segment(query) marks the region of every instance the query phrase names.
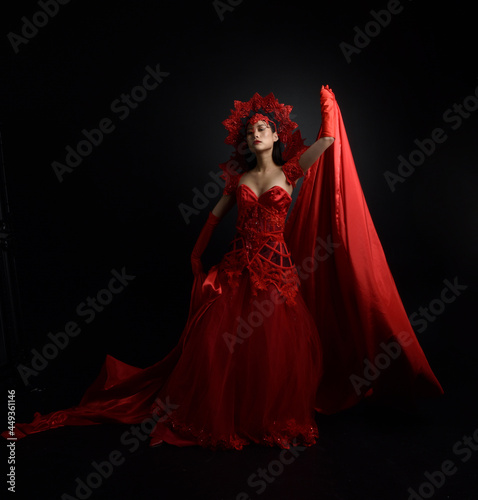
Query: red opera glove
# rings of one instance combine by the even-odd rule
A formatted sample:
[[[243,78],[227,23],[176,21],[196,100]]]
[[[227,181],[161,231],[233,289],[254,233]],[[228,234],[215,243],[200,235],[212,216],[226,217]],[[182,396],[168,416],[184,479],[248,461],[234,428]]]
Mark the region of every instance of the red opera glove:
[[[321,87],[320,96],[321,107],[322,123],[321,130],[318,138],[325,137],[331,137],[335,138],[335,96],[332,90],[326,85]]]
[[[211,212],[210,212],[207,220],[200,233],[192,252],[191,257],[191,263],[194,276],[196,276],[203,272],[202,264],[200,259],[210,240],[212,234],[215,228],[219,222],[220,218],[216,216]]]

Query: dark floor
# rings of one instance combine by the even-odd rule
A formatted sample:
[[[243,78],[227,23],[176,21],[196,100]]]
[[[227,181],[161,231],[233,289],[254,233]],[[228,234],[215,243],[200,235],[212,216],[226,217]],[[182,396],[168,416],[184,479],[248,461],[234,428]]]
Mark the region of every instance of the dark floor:
[[[316,415],[320,437],[317,445],[307,449],[297,449],[295,455],[273,448],[250,446],[241,451],[212,451],[195,447],[178,448],[167,444],[152,448],[148,444],[148,429],[135,430],[132,425],[104,425],[62,428],[29,436],[16,442],[16,494],[10,498],[42,500],[124,499],[128,500],[161,499],[250,500],[254,499],[295,500],[415,500],[425,499],[476,500],[478,493],[478,382],[472,295],[462,299],[419,337],[427,357],[446,393],[441,398],[420,401],[417,412],[411,415],[365,403],[332,416]],[[153,299],[155,289],[145,283],[137,287],[128,291],[127,301],[114,303],[97,319],[37,377],[31,377],[32,387],[26,387],[17,377],[1,381],[2,395],[10,388],[16,388],[16,422],[29,422],[35,411],[43,413],[73,406],[96,376],[105,351],[129,363],[144,366],[165,355],[174,344],[174,331],[178,331],[182,316],[177,314],[177,325],[171,323],[169,340],[162,334],[158,340],[157,325],[161,325],[161,313]]]
[[[339,499],[344,500],[361,499],[376,500],[432,498],[437,499],[476,500],[478,492],[478,426],[475,397],[468,389],[445,386],[446,393],[442,398],[420,402],[418,414],[408,415],[362,403],[353,409],[331,416],[318,416],[320,439],[317,445],[307,449],[297,448],[294,454],[282,452],[279,448],[250,446],[241,451],[212,451],[195,447],[180,448],[165,444],[158,447],[149,447],[146,433],[139,429],[134,436],[132,425],[105,425],[63,428],[26,437],[16,443],[16,493],[14,498],[29,499],[175,499],[179,498],[241,500],[260,498],[269,499]],[[41,397],[44,402],[47,395],[35,392],[19,394],[24,409]],[[411,488],[420,495],[413,496]]]

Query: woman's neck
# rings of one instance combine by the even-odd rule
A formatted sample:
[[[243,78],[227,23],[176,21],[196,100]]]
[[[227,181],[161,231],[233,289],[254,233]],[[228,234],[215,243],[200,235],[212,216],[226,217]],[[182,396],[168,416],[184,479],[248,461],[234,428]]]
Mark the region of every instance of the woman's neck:
[[[255,170],[259,172],[266,172],[278,167],[277,166],[272,159],[272,155],[268,154],[264,155],[256,155],[257,160],[257,164],[256,165]]]

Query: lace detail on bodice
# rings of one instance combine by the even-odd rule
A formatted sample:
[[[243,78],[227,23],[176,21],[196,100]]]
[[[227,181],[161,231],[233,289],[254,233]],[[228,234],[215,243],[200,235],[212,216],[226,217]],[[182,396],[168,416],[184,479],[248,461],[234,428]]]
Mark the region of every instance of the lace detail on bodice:
[[[272,285],[276,287],[279,293],[287,303],[294,304],[300,281],[283,237],[286,216],[292,200],[290,195],[281,186],[275,186],[258,196],[246,184],[241,184],[237,189],[236,193],[239,211],[236,227],[237,233],[228,251],[218,267],[220,272],[224,273],[229,284],[237,286],[245,270],[249,273],[252,286],[252,296],[256,295],[258,290],[266,290]]]

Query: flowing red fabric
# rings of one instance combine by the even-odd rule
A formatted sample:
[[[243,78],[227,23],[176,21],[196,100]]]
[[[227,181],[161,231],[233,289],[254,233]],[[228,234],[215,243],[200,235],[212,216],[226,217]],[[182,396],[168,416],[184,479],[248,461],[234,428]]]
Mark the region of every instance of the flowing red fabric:
[[[310,446],[316,442],[318,431],[314,416],[314,401],[318,382],[322,372],[322,349],[314,321],[299,291],[299,280],[283,237],[285,222],[292,198],[284,188],[275,186],[258,196],[246,185],[234,186],[238,207],[237,234],[224,258],[206,274],[201,272],[195,278],[188,321],[176,347],[162,360],[147,369],[134,368],[108,355],[99,377],[87,391],[78,406],[44,415],[36,414],[33,423],[16,425],[15,436],[19,438],[32,433],[66,425],[86,425],[104,422],[141,423],[150,433],[152,445],[165,442],[179,446],[198,445],[214,449],[240,449],[247,444],[254,443],[285,448],[300,444]],[[283,166],[288,176],[297,171],[297,164]]]
[[[307,172],[285,230],[285,238],[299,272],[302,295],[315,320],[326,355],[324,359],[324,374],[319,385],[315,402],[317,411],[324,413],[332,413],[352,406],[364,397],[380,396],[381,401],[400,406],[412,405],[416,396],[435,396],[444,392],[432,371],[414,333],[400,298],[367,206],[357,173],[339,106],[335,100],[335,141]]]
[[[87,390],[78,406],[42,415],[36,413],[32,423],[16,423],[14,437],[19,437],[65,425],[88,425],[110,422],[138,424],[150,431],[152,445],[165,442],[179,446],[199,445],[211,448],[241,449],[247,443],[257,443],[287,448],[294,444],[314,445],[318,434],[314,412],[331,413],[350,407],[365,397],[376,397],[394,404],[407,404],[417,396],[437,395],[443,392],[428,363],[411,327],[396,288],[363,196],[339,109],[336,103],[335,142],[308,172],[287,224],[285,220],[293,199],[283,187],[275,186],[259,195],[240,181],[240,175],[230,177],[224,193],[236,196],[238,207],[237,233],[223,259],[207,273],[201,272],[195,276],[188,319],[178,343],[166,357],[146,369],[132,367],[108,355],[97,379]],[[296,155],[282,167],[287,180],[293,186],[302,173]]]

